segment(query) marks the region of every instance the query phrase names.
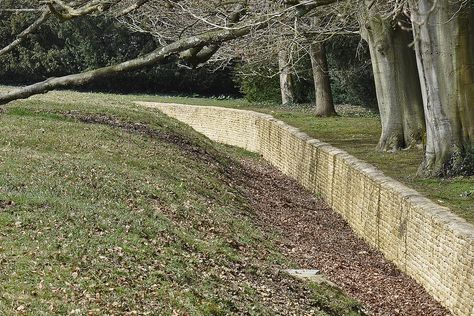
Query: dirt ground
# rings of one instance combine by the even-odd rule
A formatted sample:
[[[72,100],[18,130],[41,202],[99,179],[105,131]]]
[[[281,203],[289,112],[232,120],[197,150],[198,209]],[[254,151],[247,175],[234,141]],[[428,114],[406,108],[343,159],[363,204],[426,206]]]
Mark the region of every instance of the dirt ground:
[[[275,230],[284,237],[285,242],[280,245],[281,250],[303,269],[319,269],[331,281],[335,283],[347,293],[361,301],[371,314],[378,315],[450,315],[450,313],[431,297],[419,284],[396,268],[395,265],[386,260],[380,252],[370,247],[353,233],[347,223],[321,200],[315,198],[314,195],[304,189],[295,181],[285,176],[275,168],[265,163],[261,164],[251,160],[245,160],[231,172],[233,179],[240,187],[252,205],[255,219],[262,228],[268,230]]]

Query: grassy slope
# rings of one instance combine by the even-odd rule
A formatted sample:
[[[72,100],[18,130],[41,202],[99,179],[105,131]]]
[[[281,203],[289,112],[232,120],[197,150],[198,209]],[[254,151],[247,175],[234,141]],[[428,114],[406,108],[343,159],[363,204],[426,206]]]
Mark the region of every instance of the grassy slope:
[[[274,314],[287,304],[289,309],[313,309],[317,315],[339,315],[352,313],[356,304],[334,289],[312,285],[305,285],[275,272],[279,267],[292,267],[275,249],[275,238],[260,231],[246,215],[249,211],[245,199],[233,188],[228,186],[221,172],[221,167],[229,162],[225,155],[239,156],[245,153],[213,144],[182,125],[155,112],[130,105],[130,97],[92,94],[54,93],[31,100],[13,103],[0,118],[0,315],[23,313],[31,315],[69,314],[171,314],[175,311],[193,314],[225,314],[242,310],[250,314]],[[108,115],[124,122],[139,122],[154,132],[151,137],[100,124],[87,124],[61,114],[73,110],[76,115]],[[180,139],[211,154],[215,161],[203,160],[181,149]]]

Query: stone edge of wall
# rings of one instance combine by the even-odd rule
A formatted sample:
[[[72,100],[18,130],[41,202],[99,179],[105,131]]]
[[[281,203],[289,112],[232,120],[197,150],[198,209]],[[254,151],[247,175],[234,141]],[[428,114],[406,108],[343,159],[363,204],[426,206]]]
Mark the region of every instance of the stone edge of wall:
[[[474,302],[469,302],[470,294],[474,295],[474,284],[467,284],[467,294],[463,289],[454,291],[453,287],[458,280],[455,274],[460,272],[469,281],[469,273],[474,274],[474,226],[451,212],[448,208],[436,204],[416,191],[389,177],[372,165],[352,156],[346,152],[331,145],[310,137],[305,133],[269,115],[252,111],[230,108],[207,106],[198,106],[169,103],[135,102],[139,105],[158,109],[172,117],[173,111],[179,112],[183,110],[212,111],[240,114],[254,119],[255,131],[246,130],[242,133],[258,142],[256,146],[250,146],[246,144],[230,143],[249,150],[260,153],[260,139],[254,135],[259,129],[258,120],[270,122],[305,144],[325,152],[335,160],[340,159],[354,171],[364,175],[379,186],[379,196],[382,189],[386,191],[400,199],[400,203],[409,205],[408,212],[413,212],[412,208],[419,212],[424,220],[430,220],[422,229],[428,230],[427,234],[435,235],[436,240],[432,243],[436,245],[456,239],[461,245],[461,250],[468,250],[467,254],[455,253],[457,266],[446,265],[446,260],[442,260],[443,250],[435,247],[432,251],[436,253],[421,253],[405,254],[403,258],[399,258],[367,236],[342,211],[335,206],[332,197],[326,197],[326,202],[337,212],[343,216],[358,235],[383,252],[386,257],[424,286],[427,291],[456,315],[465,315],[474,314]],[[413,244],[417,243],[413,236],[409,236]],[[423,269],[432,269],[441,271],[420,271]],[[196,130],[205,134],[207,132],[198,128]],[[432,236],[423,236],[421,242],[426,238],[432,238]],[[296,179],[291,173],[280,170]],[[217,136],[212,139],[222,142]],[[406,244],[403,251],[408,252]],[[334,161],[332,168],[336,168]],[[444,281],[451,284],[442,284]],[[445,287],[441,290],[437,287]],[[436,262],[431,264],[430,260]],[[238,120],[235,124],[239,124]]]
[[[311,137],[297,128],[287,124],[280,120],[276,119],[271,115],[245,110],[235,110],[238,111],[250,112],[261,118],[273,121],[277,124],[283,126],[288,132],[314,146],[323,147],[335,156],[342,156],[354,168],[367,174],[380,183],[391,187],[399,192],[403,198],[410,199],[417,199],[417,202],[423,204],[429,213],[436,217],[446,224],[454,226],[469,237],[474,241],[474,225],[470,224],[464,219],[452,213],[450,209],[435,203],[421,194],[417,191],[408,187],[400,182],[388,176],[371,164],[357,158],[342,150],[327,143]],[[217,108],[215,107],[207,107],[210,108]]]

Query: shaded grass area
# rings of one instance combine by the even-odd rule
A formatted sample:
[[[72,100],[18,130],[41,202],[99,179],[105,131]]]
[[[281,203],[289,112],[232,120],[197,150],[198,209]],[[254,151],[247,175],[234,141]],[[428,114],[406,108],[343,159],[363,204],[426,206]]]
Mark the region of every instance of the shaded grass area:
[[[280,272],[280,268],[290,268],[294,265],[275,250],[279,237],[261,231],[251,220],[251,210],[246,199],[226,178],[226,167],[236,164],[235,159],[250,155],[242,151],[214,144],[185,126],[155,111],[130,105],[130,97],[60,92],[12,103],[0,116],[0,315],[23,314],[33,315],[70,314],[84,315],[121,314],[159,314],[224,315],[236,313],[253,315],[296,314],[333,315],[356,315],[360,313],[360,305],[334,288],[299,282]]]

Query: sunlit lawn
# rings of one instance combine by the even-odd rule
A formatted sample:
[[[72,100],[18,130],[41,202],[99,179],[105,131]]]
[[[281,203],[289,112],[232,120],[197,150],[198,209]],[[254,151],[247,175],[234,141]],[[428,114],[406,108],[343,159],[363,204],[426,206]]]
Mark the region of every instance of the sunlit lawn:
[[[331,287],[303,283],[284,275],[280,277],[293,284],[291,289],[272,279],[276,271],[293,265],[275,247],[278,236],[264,232],[246,215],[249,211],[246,200],[223,177],[220,167],[248,153],[212,143],[189,128],[155,111],[135,106],[129,101],[138,97],[58,92],[10,104],[0,115],[0,315],[148,315],[226,315],[234,313],[274,315],[277,311],[277,300],[293,305],[304,291],[306,308],[313,309],[315,315],[354,315],[359,308],[357,303]],[[219,164],[213,164],[192,155],[181,146],[180,139],[190,146],[201,148],[214,157]],[[80,121],[80,116],[104,118],[123,127]],[[145,134],[123,128],[125,123],[135,124],[151,133]],[[270,300],[262,288],[271,290],[276,296]],[[245,251],[235,248],[235,244],[241,245]]]

